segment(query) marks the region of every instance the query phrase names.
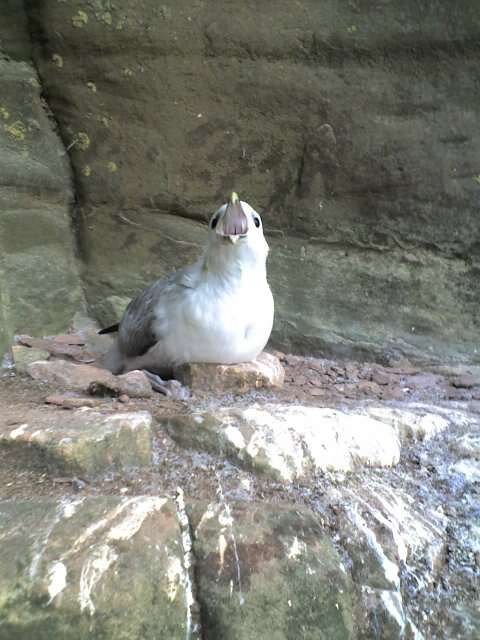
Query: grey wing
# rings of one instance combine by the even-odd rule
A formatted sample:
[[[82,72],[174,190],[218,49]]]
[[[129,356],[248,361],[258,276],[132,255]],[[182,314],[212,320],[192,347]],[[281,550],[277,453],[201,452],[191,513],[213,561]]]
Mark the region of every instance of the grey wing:
[[[127,357],[141,356],[163,337],[156,334],[154,330],[155,310],[158,306],[163,304],[167,305],[172,303],[177,296],[181,294],[181,289],[196,286],[191,274],[192,266],[178,271],[152,284],[129,303],[120,323],[119,329],[118,344],[121,351]]]
[[[134,357],[143,355],[158,341],[159,337],[155,335],[153,329],[154,315],[155,307],[165,295],[165,290],[169,287],[171,277],[156,281],[136,297],[129,303],[120,323],[118,339],[119,348],[123,354],[129,357]]]

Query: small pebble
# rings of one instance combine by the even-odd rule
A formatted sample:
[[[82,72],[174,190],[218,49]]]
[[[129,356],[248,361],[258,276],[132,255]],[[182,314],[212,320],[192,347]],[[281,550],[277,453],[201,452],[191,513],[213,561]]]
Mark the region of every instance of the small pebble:
[[[473,376],[474,375],[464,374],[466,375],[454,377],[451,381],[451,385],[456,388],[463,389],[470,389],[478,385],[480,386],[480,378]]]
[[[372,381],[381,386],[387,385],[392,381],[392,377],[388,374],[382,371],[378,370],[374,370],[371,377]]]
[[[72,480],[72,485],[73,489],[77,492],[82,490],[86,488],[87,484],[84,480],[80,479],[81,478],[74,477]]]
[[[45,399],[45,403],[54,405],[59,406],[66,409],[70,409],[84,407],[94,407],[98,405],[98,401],[94,399],[90,398],[85,398],[81,397],[64,395],[60,394],[54,394],[49,396]]]

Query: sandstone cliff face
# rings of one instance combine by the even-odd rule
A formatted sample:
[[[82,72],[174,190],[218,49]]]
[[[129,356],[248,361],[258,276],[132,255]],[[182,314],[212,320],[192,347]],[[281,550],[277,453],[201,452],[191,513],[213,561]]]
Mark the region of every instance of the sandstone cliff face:
[[[7,1],[0,10],[0,351],[2,355],[14,331],[30,330],[39,333],[58,331],[68,324],[76,310],[82,307],[83,299],[70,214],[73,195],[69,160],[64,147],[55,129],[53,118],[43,97],[38,75],[31,61],[30,40],[27,27],[27,18],[20,2]]]
[[[76,240],[84,267],[83,280],[90,312],[103,322],[115,322],[126,300],[147,282],[196,257],[201,247],[209,215],[233,187],[263,214],[271,248],[269,274],[278,307],[273,342],[288,349],[391,359],[404,355],[422,360],[443,359],[478,361],[480,248],[478,203],[480,191],[480,70],[479,63],[480,8],[476,2],[394,0],[379,2],[223,2],[72,0],[68,2],[26,1],[26,16],[10,1],[0,10],[5,26],[0,45],[9,58],[1,63],[11,71],[0,76],[7,110],[37,108],[21,116],[38,120],[37,165],[22,156],[22,145],[1,128],[10,156],[1,155],[3,193],[11,194],[2,214],[2,227],[14,208],[37,212],[22,219],[33,235],[26,251],[24,234],[15,233],[11,261],[26,257],[25,274],[30,273],[29,256],[47,267],[35,291],[70,291],[60,313],[54,305],[32,311],[30,330],[44,331],[65,321],[81,298],[68,215],[71,202],[70,169],[74,175]],[[23,270],[11,269],[1,284],[9,331],[28,326],[28,319],[11,294]],[[29,87],[30,97],[6,84],[10,74],[24,87],[26,74],[35,74],[29,61],[30,43],[41,89],[60,131],[63,149],[42,107],[39,88]],[[27,204],[11,192],[17,186],[36,200]],[[47,235],[56,259],[45,253]]]

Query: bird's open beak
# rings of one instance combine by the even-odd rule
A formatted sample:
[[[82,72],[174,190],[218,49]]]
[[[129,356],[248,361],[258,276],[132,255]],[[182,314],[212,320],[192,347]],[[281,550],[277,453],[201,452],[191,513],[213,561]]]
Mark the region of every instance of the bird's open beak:
[[[219,221],[216,227],[216,233],[229,239],[232,243],[236,243],[241,235],[245,235],[248,231],[248,218],[243,210],[237,193],[232,192],[224,214]]]

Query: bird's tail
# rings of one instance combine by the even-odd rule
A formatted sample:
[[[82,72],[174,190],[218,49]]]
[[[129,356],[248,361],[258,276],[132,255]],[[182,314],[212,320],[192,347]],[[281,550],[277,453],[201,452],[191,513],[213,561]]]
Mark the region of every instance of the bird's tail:
[[[119,327],[119,323],[118,323],[102,329],[97,333],[100,335],[116,332],[118,331]]]

